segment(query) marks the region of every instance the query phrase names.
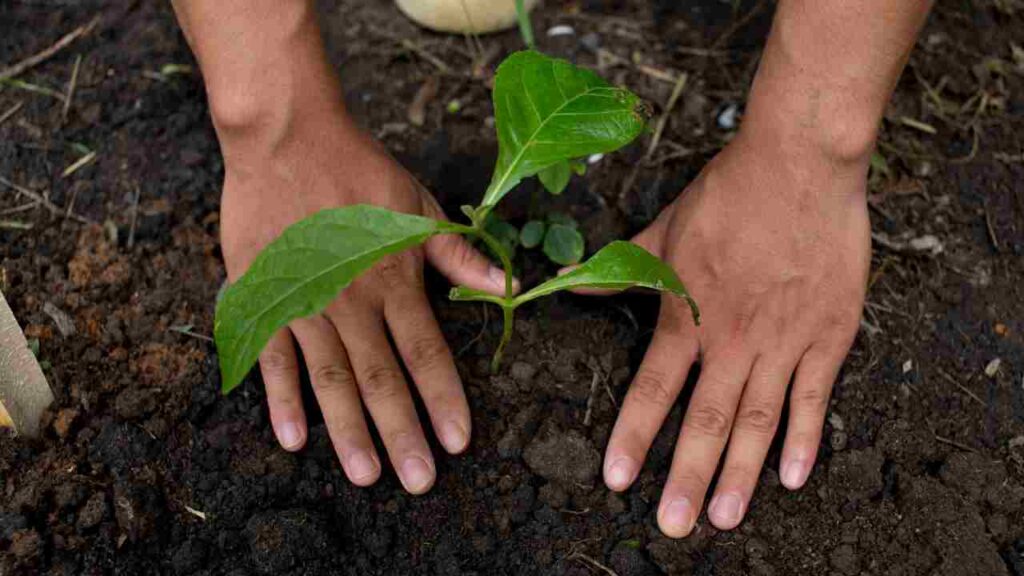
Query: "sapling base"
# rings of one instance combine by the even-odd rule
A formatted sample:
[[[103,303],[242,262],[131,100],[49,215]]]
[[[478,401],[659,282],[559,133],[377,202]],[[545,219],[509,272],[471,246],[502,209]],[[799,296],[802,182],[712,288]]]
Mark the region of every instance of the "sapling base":
[[[233,285],[227,288],[217,306],[214,330],[222,374],[222,391],[226,393],[240,384],[273,334],[294,320],[322,312],[344,288],[383,257],[419,245],[437,234],[458,234],[480,240],[500,262],[505,274],[504,294],[496,295],[460,286],[451,289],[451,300],[488,302],[502,307],[503,331],[492,361],[492,370],[497,370],[513,331],[515,309],[528,302],[558,291],[585,288],[616,290],[641,287],[676,295],[689,301],[695,322],[699,322],[698,309],[673,269],[637,245],[619,241],[607,245],[576,268],[516,296],[510,252],[488,229],[487,222],[497,204],[525,178],[543,175],[541,182],[555,194],[564,188],[572,172],[579,172],[578,159],[615,150],[634,140],[645,128],[648,112],[640,99],[624,88],[613,87],[592,72],[530,50],[511,55],[498,67],[493,94],[499,153],[494,173],[479,206],[462,206],[469,224],[439,221],[364,204],[323,210],[289,227],[257,256],[247,272]],[[578,258],[582,253],[581,243],[566,256]]]

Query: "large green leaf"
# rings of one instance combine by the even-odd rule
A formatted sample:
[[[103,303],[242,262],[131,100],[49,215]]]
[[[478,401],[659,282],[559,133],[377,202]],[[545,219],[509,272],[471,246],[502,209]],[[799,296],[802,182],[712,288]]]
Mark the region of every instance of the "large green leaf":
[[[493,98],[499,146],[499,156],[493,176],[482,203],[482,208],[487,211],[524,178],[531,176],[550,166],[572,159],[615,150],[632,141],[644,128],[646,116],[641,100],[626,89],[611,86],[593,72],[578,68],[564,60],[551,58],[533,51],[524,51],[513,54],[500,65],[496,74]]]
[[[538,173],[538,177],[545,189],[550,193],[554,195],[560,195],[568,185],[571,179],[572,171],[569,161],[563,161],[552,165],[542,170]]]
[[[623,241],[616,241],[607,245],[588,260],[573,270],[539,285],[517,298],[518,303],[529,301],[558,291],[585,288],[620,290],[637,287],[647,288],[671,293],[686,299],[691,308],[695,322],[699,323],[699,310],[673,269],[659,259],[636,244]]]
[[[276,239],[264,248],[244,275],[226,290],[217,306],[214,330],[222,375],[222,391],[227,393],[239,384],[256,361],[262,349],[274,333],[296,319],[320,313],[353,280],[383,257],[420,244],[432,235],[452,231],[452,224],[372,206],[359,205],[321,211],[289,227]]]

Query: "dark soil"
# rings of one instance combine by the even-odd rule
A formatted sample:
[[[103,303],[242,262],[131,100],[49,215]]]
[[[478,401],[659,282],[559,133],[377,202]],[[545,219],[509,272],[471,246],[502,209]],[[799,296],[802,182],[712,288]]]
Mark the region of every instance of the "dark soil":
[[[871,204],[877,243],[864,327],[839,380],[815,473],[806,489],[790,494],[778,483],[775,448],[745,523],[734,533],[718,532],[703,521],[694,536],[677,542],[659,536],[653,515],[686,399],[674,411],[635,488],[613,495],[599,481],[600,458],[620,401],[651,334],[657,301],[637,295],[599,301],[567,296],[524,309],[502,373],[491,377],[485,367],[500,324],[493,310],[444,302],[444,283],[432,278],[437,310],[462,371],[473,409],[475,438],[467,456],[438,459],[438,484],[427,497],[407,497],[390,471],[372,489],[355,489],[345,481],[322,424],[312,426],[308,448],[293,456],[275,446],[257,375],[229,397],[221,397],[211,332],[213,300],[223,278],[217,239],[221,165],[198,74],[159,75],[165,63],[193,64],[166,2],[11,0],[0,5],[0,63],[9,64],[36,52],[99,13],[100,28],[19,79],[63,93],[77,56],[83,59],[66,122],[59,99],[16,88],[0,88],[0,115],[21,103],[0,125],[0,177],[49,197],[55,214],[3,186],[0,195],[0,286],[39,351],[58,400],[38,441],[0,435],[0,574],[720,574],[1024,575],[1024,75],[1024,57],[1010,43],[1024,44],[1024,8],[1012,0],[969,0],[937,6],[887,114],[880,151],[887,164],[873,173]],[[701,1],[553,0],[535,17],[542,48],[592,66],[643,95],[661,115],[677,73],[690,77],[655,155],[642,161],[648,140],[599,162],[561,198],[533,208],[569,210],[582,222],[591,248],[640,229],[734,133],[717,122],[722,111],[742,103],[771,14],[771,3]],[[495,155],[486,74],[474,77],[471,41],[417,31],[387,2],[348,1],[322,6],[326,34],[355,116],[434,189],[451,213],[481,192]],[[426,78],[437,75],[441,86],[420,127],[408,122],[406,107]],[[512,33],[480,38],[490,68],[520,40]],[[505,216],[521,223],[531,204],[529,188],[514,195]],[[554,270],[519,258],[528,282]],[[907,242],[932,235],[943,251],[917,251]],[[61,177],[86,149],[97,152],[95,162]],[[554,23],[574,26],[575,36],[548,38],[544,32]],[[71,316],[76,333],[61,334],[52,308]],[[905,124],[902,116],[930,124],[934,135]],[[462,103],[459,113],[445,112],[452,99]]]

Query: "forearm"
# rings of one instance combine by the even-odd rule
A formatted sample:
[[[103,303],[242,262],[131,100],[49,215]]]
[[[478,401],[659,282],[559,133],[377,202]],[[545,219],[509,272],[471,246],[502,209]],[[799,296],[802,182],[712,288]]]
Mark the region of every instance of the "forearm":
[[[932,3],[927,0],[780,0],[771,31],[750,96],[743,130],[756,138],[825,154],[835,162],[865,162],[873,147],[881,117]]]
[[[335,115],[343,109],[342,97],[336,76],[327,60],[311,0],[172,0],[175,12],[202,70],[213,120],[222,144],[232,141],[232,150],[258,139],[264,143],[283,139],[288,131],[296,129],[296,122],[312,122],[326,114]],[[224,150],[226,157],[233,151]]]

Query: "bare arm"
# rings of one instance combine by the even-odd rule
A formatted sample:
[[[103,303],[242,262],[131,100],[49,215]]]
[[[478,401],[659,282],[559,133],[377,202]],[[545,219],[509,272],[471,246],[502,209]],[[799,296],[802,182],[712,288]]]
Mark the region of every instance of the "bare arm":
[[[744,131],[777,138],[798,148],[817,149],[838,159],[862,160],[873,148],[879,122],[932,4],[925,0],[783,0],[779,4],[760,66],[751,90]]]

